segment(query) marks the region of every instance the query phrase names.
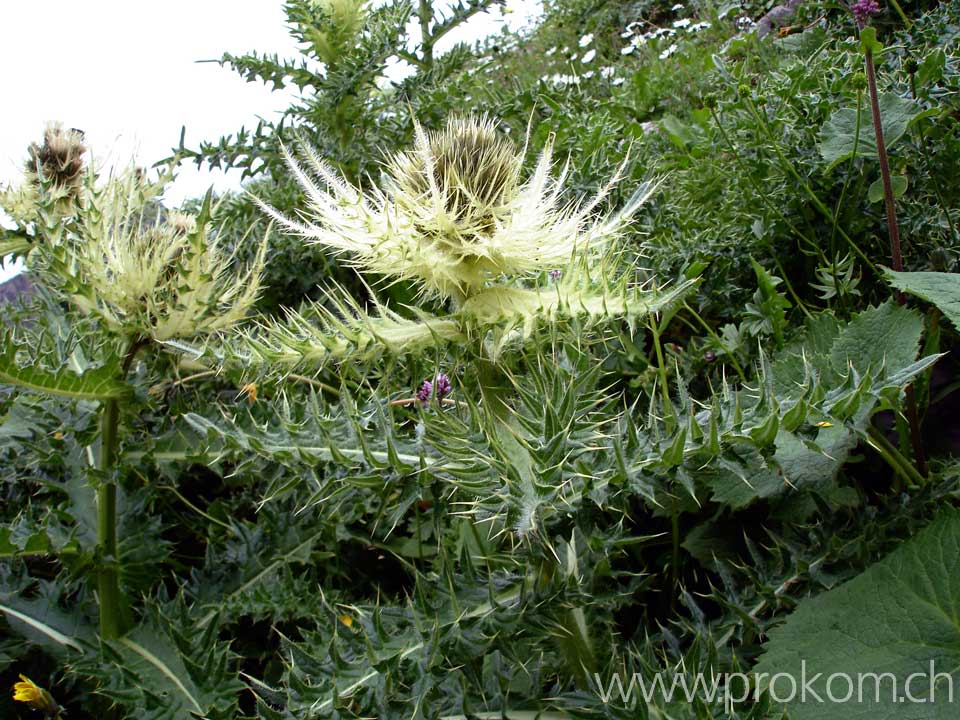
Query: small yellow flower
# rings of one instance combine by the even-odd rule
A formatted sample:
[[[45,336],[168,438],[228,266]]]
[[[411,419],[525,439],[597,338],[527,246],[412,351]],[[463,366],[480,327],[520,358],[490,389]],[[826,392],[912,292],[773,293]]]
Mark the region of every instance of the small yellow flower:
[[[339,617],[339,621],[348,628],[352,628],[353,623],[353,619],[350,615],[346,614],[341,614]]]
[[[20,681],[15,683],[13,687],[13,700],[25,703],[29,705],[34,709],[42,711],[48,715],[55,716],[59,715],[60,709],[49,692],[38,686],[31,680],[24,675],[20,674]]]

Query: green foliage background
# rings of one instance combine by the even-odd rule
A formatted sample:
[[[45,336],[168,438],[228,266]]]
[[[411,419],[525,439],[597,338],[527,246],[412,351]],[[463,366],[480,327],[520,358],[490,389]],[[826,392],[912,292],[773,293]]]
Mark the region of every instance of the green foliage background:
[[[0,317],[0,680],[6,688],[22,673],[50,690],[71,718],[712,718],[849,717],[850,706],[783,708],[763,694],[732,709],[717,701],[603,702],[596,678],[792,670],[800,657],[831,669],[908,673],[931,656],[955,669],[958,565],[956,373],[960,175],[960,11],[955,3],[903,3],[909,28],[891,5],[873,22],[886,49],[876,60],[903,237],[905,273],[892,273],[869,103],[859,79],[863,58],[853,19],[839,3],[804,2],[786,32],[759,38],[746,23],[771,9],[760,3],[550,0],[537,26],[435,54],[432,44],[475,13],[495,11],[496,2],[464,0],[451,7],[397,0],[377,5],[354,27],[332,31],[330,4],[291,0],[285,8],[303,59],[224,55],[221,63],[253,81],[298,88],[302,96],[278,120],[177,152],[182,160],[243,170],[249,192],[291,215],[306,199],[282,159],[281,145],[305,140],[352,182],[376,186],[384,153],[410,146],[414,119],[435,129],[452,113],[486,112],[518,143],[529,127],[529,164],[551,136],[561,157],[570,156],[569,199],[591,195],[627,160],[627,176],[606,203],[619,208],[643,181],[660,178],[662,188],[632,224],[623,252],[635,281],[689,288],[644,321],[599,326],[574,317],[540,325],[492,365],[480,339],[293,371],[230,363],[215,373],[184,345],[140,357],[127,382],[115,383],[97,327],[41,288],[27,307],[5,306]],[[410,319],[416,294],[404,284],[378,285],[302,240],[274,233],[258,321],[282,318],[287,307],[314,321],[323,315],[324,289],[339,283],[365,308],[376,303]],[[120,511],[121,585],[134,610],[133,629],[115,641],[99,636],[93,571],[98,565],[95,451],[100,401],[116,394],[140,409],[121,416]],[[217,231],[245,263],[269,222],[246,193],[215,206]],[[907,431],[905,387],[917,396],[929,473],[919,472]],[[453,380],[452,404],[408,402],[420,384],[443,371]],[[405,59],[414,71],[396,84],[377,81],[391,58]],[[201,358],[235,359],[236,335]],[[0,715],[29,716],[5,691]],[[872,717],[900,717],[895,706],[879,704]],[[409,40],[410,22],[421,25],[426,43]],[[950,705],[915,717],[953,717]],[[893,286],[909,294],[906,306],[890,299]],[[24,238],[7,237],[10,250],[25,251]],[[443,312],[434,300],[417,311]]]

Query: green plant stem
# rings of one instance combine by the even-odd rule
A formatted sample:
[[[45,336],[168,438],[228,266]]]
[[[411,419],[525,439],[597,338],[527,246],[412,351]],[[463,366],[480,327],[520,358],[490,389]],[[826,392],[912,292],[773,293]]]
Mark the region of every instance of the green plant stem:
[[[731,138],[722,124],[715,109],[711,108],[710,113],[722,136],[743,175],[747,178],[756,191],[759,198],[769,209],[779,216],[791,231],[809,245],[816,245],[793,224],[784,214],[781,209],[777,208],[767,196],[766,192],[759,184],[748,170]],[[801,310],[808,318],[812,317],[793,288],[789,278],[781,271],[786,288],[794,299]],[[771,254],[779,266],[779,261],[775,252],[771,246]]]
[[[97,490],[98,530],[97,538],[101,556],[98,572],[98,586],[101,636],[106,640],[114,639],[122,635],[122,616],[118,566],[119,562],[116,522],[116,485],[111,476],[116,464],[118,442],[119,404],[117,400],[108,400],[104,405],[101,418],[101,448],[99,468],[103,474],[100,485]]]
[[[418,18],[421,30],[421,63],[420,67],[425,70],[430,70],[433,65],[433,48],[435,39],[431,34],[431,30],[430,26],[433,18],[433,10],[430,0],[419,0],[419,5]]]
[[[119,571],[120,561],[117,534],[117,485],[113,476],[117,463],[119,440],[119,421],[121,408],[118,400],[113,399],[105,402],[101,414],[101,442],[99,464],[101,479],[97,492],[97,543],[100,555],[97,578],[101,637],[105,640],[115,639],[124,633],[124,611],[119,583]],[[125,379],[136,354],[146,342],[139,338],[131,342],[121,365],[120,380]]]
[[[932,189],[937,198],[938,202],[943,213],[950,232],[952,242],[956,242],[960,241],[960,237],[955,226],[948,206],[941,191],[939,183],[935,182],[932,185]],[[928,165],[932,167],[931,157],[928,151],[927,143],[923,127],[923,121],[918,121],[915,126],[917,137],[917,143]],[[915,74],[911,73],[909,76],[911,91],[912,100],[918,100]]]
[[[664,410],[668,420],[672,423],[675,414],[670,397],[669,390],[669,385],[661,341],[661,330],[655,318],[651,316],[650,322],[658,368],[658,372],[664,405]]]
[[[848,172],[846,176],[833,214],[834,218],[831,232],[830,247],[834,288],[838,302],[842,303],[843,299],[840,294],[839,282],[837,277],[836,256],[836,236],[838,228],[839,213],[844,201],[856,163],[857,153],[859,144],[862,115],[862,92],[858,90],[857,97],[856,121],[852,155]]]
[[[900,453],[877,428],[870,426],[867,430],[868,442],[897,474],[908,479],[917,487],[921,487],[926,484],[926,480],[912,464],[909,460]]]
[[[727,348],[721,339],[713,329],[688,303],[684,303],[684,308],[698,321],[701,326],[716,343],[726,351],[727,357],[737,373],[742,383],[746,384],[746,377],[742,368],[734,356],[731,350]]]
[[[885,200],[887,225],[890,239],[891,264],[895,271],[902,272],[903,266],[899,228],[897,217],[888,156],[886,150],[876,80],[876,72],[871,48],[867,45],[864,50],[866,76],[869,90],[872,116]],[[914,460],[922,477],[927,474],[926,459],[920,430],[915,391],[911,384],[906,390],[907,419],[909,427]],[[906,305],[906,299],[902,292],[898,291],[894,294],[899,305]]]
[[[904,12],[898,1],[899,0],[891,0],[891,3],[894,7],[897,13],[903,22],[907,30],[911,28],[913,23],[911,22]]]
[[[786,270],[783,266],[775,250],[772,246],[768,246],[775,264],[777,267],[788,291],[793,298],[797,306],[807,318],[812,320],[814,318],[802,301],[789,281]]]

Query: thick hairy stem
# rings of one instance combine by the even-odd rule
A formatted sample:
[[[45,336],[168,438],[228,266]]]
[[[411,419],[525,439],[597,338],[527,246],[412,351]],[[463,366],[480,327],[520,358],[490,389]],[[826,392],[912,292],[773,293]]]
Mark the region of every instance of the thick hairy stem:
[[[102,477],[97,493],[97,507],[98,513],[97,536],[100,553],[100,563],[97,576],[100,611],[100,629],[102,638],[108,640],[118,638],[124,631],[124,611],[119,583],[119,567],[120,563],[117,534],[117,486],[112,476],[116,467],[119,441],[119,420],[121,408],[117,400],[109,400],[104,403],[101,418],[101,444],[99,466]],[[144,344],[144,340],[136,339],[131,344],[122,362],[121,379],[125,378],[138,351]]]
[[[432,68],[433,64],[433,47],[435,39],[431,33],[431,24],[433,17],[433,12],[432,5],[430,0],[420,0],[419,7],[418,17],[421,30],[421,55],[420,62],[423,69],[428,70]]]
[[[98,545],[100,549],[100,564],[98,572],[98,587],[100,611],[100,629],[102,637],[107,640],[117,638],[122,632],[122,616],[118,566],[119,562],[116,523],[116,485],[110,475],[115,467],[118,443],[119,407],[118,400],[109,400],[104,404],[101,420],[101,442],[100,469],[103,474],[97,493],[98,521]]]

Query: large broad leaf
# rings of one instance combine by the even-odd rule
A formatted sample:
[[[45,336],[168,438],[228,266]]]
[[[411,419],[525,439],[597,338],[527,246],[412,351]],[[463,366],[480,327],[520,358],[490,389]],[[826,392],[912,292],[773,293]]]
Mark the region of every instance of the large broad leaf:
[[[773,382],[778,398],[795,396],[802,390],[808,367],[816,372],[826,385],[838,385],[851,367],[861,376],[883,368],[883,377],[890,377],[913,364],[917,357],[923,326],[922,316],[917,312],[888,301],[879,306],[868,308],[854,316],[845,327],[833,315],[822,314],[809,321],[805,335],[778,355],[773,364]]]
[[[778,628],[772,631],[756,673],[767,673],[763,686],[772,689],[776,699],[787,702],[792,720],[935,720],[956,718],[960,697],[960,532],[960,511],[952,509],[943,512],[933,524],[862,574],[842,586],[806,602]],[[797,684],[796,698],[788,698],[793,683],[785,675],[772,679],[776,673],[787,673]],[[803,683],[807,683],[806,702],[802,702]]]
[[[42,393],[77,400],[99,400],[122,399],[132,395],[132,387],[118,379],[116,369],[105,367],[87,370],[80,375],[64,367],[54,372],[30,365],[23,366],[19,364],[16,357],[20,348],[8,334],[4,334],[0,339],[3,343],[3,349],[0,353],[0,384],[7,384]]]
[[[864,157],[878,157],[877,146],[874,129],[871,123],[869,109],[863,108],[860,113],[858,133],[858,114],[856,108],[842,108],[835,111],[824,124],[821,130],[820,153],[824,160],[829,163],[828,170],[854,154]],[[919,106],[911,100],[903,98],[893,93],[880,93],[879,100],[885,144],[888,149],[903,136],[912,122],[923,114]]]
[[[922,317],[916,312],[888,301],[879,306],[868,308],[855,316],[831,347],[830,358],[834,370],[841,374],[846,374],[849,365],[863,375],[882,366],[891,374],[910,365],[916,360],[923,326]]]
[[[887,281],[896,288],[906,293],[912,294],[937,306],[957,329],[960,330],[960,274],[954,273],[932,272],[898,272],[888,269],[884,269]]]

